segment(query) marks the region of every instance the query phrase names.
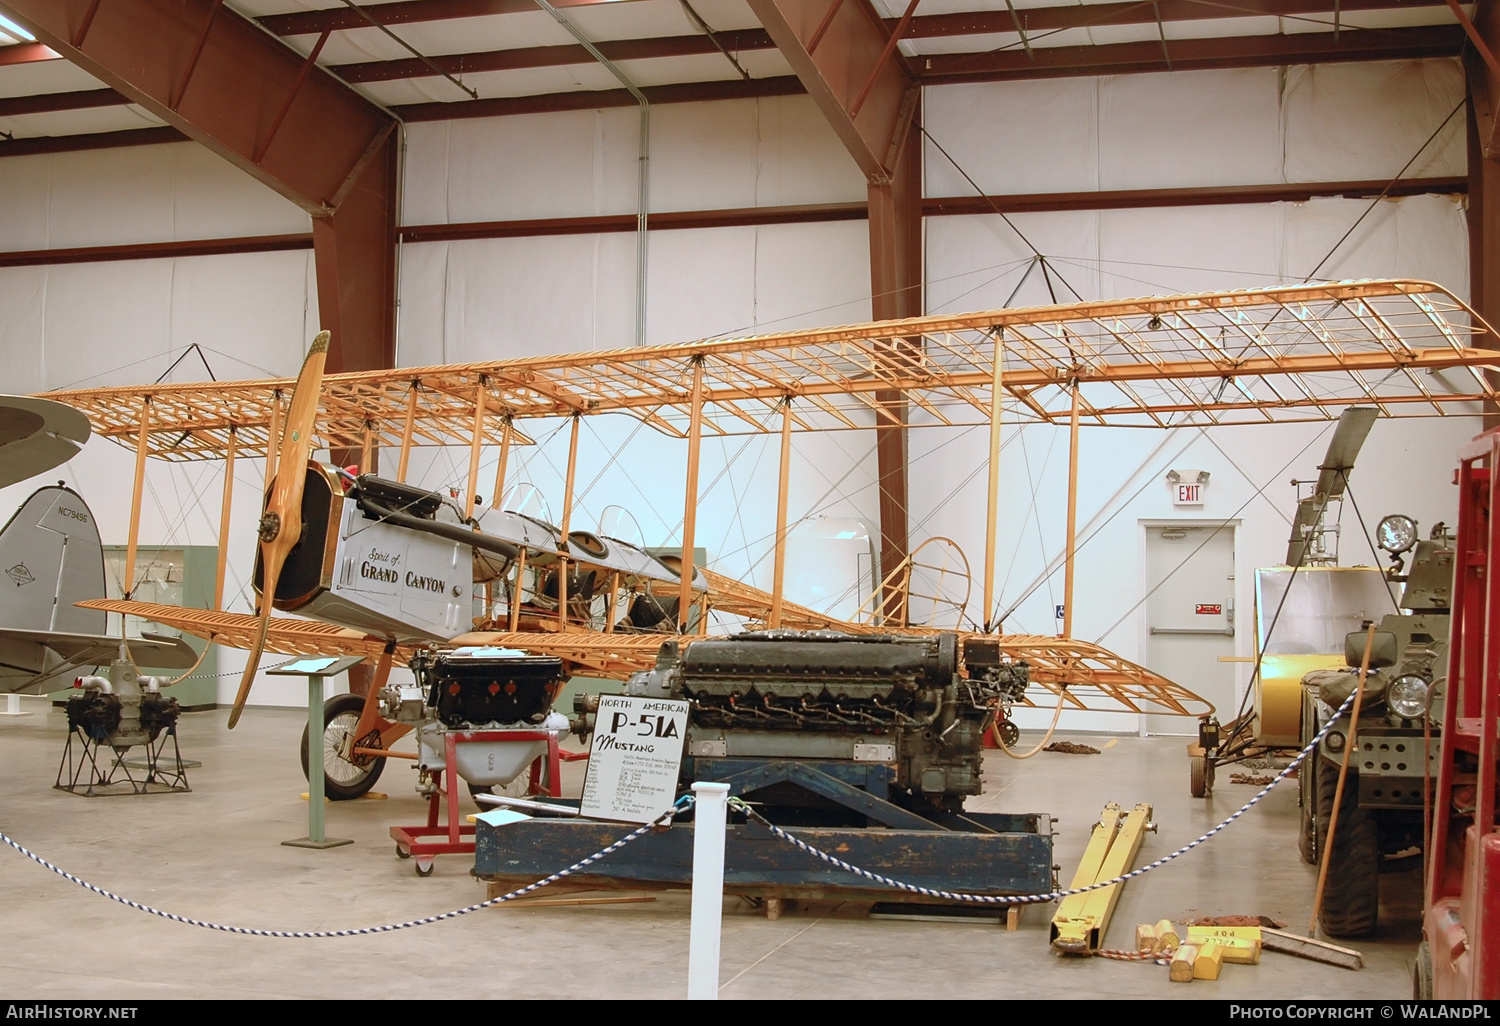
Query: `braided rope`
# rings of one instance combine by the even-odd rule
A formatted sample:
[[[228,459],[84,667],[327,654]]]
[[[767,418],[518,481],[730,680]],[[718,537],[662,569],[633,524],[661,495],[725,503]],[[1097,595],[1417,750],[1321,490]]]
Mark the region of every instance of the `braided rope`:
[[[1237,820],[1258,803],[1294,771],[1321,742],[1353,702],[1356,692],[1352,692],[1319,732],[1275,778],[1240,808],[1201,836],[1162,858],[1112,879],[1083,886],[1030,895],[980,895],[946,891],[903,882],[854,865],[810,845],[767,820],[758,812],[738,798],[731,798],[729,803],[777,836],[810,855],[853,874],[894,889],[947,900],[986,904],[1019,905],[1044,903],[1120,884],[1161,867],[1201,845]]]
[[[1140,962],[1152,962],[1158,964],[1169,964],[1170,960],[1155,952],[1149,951],[1131,951],[1120,949],[1100,949],[1092,952],[1093,955],[1114,960]]]
[[[596,853],[560,871],[526,886],[497,897],[459,909],[422,918],[370,927],[334,930],[306,931],[273,930],[220,924],[179,915],[136,902],[93,884],[65,871],[29,850],[1,832],[0,841],[47,869],[89,891],[132,908],[172,921],[226,933],[277,938],[315,939],[359,936],[390,932],[448,920],[527,895],[597,862],[648,833],[655,827],[693,804],[694,798],[689,795],[679,800],[671,809]]]

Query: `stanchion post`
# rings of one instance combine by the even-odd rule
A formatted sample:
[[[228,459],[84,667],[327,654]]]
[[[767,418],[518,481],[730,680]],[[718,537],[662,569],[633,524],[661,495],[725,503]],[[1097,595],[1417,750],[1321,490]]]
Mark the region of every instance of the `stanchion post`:
[[[692,1000],[716,1000],[718,991],[727,805],[729,784],[696,782],[692,786],[695,798],[688,998]]]
[[[309,827],[307,837],[280,842],[286,846],[322,849],[352,844],[352,839],[325,837],[324,704],[324,682],[328,676],[336,675],[364,661],[362,657],[324,658],[315,657],[295,660],[266,670],[269,676],[306,676],[308,691],[308,777]]]

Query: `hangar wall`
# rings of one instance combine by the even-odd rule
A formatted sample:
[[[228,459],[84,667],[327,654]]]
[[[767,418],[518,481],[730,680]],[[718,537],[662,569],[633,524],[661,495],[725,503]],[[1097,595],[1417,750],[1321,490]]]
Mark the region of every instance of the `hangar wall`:
[[[929,87],[924,116],[929,132],[988,193],[1009,193],[1389,179],[1463,97],[1462,72],[1454,60]],[[0,364],[13,391],[151,380],[196,341],[219,378],[293,373],[317,321],[310,252],[292,252],[0,269]],[[624,232],[406,244],[401,252],[398,360],[410,365],[618,347],[633,341],[635,237]],[[1202,518],[1242,516],[1238,609],[1249,616],[1249,569],[1280,558],[1292,496],[1285,478],[1310,475],[1321,455],[1318,426],[1196,432],[1084,431],[1079,522],[1113,517],[1081,550],[1076,633],[1134,656],[1140,652],[1138,520],[1174,515],[1163,484],[1132,493],[1175,466],[1212,470],[1214,487]],[[1331,198],[1304,203],[1059,212],[1011,218],[1084,299],[1300,281],[1369,204]],[[307,231],[307,215],[190,143],[0,160],[0,188],[24,201],[0,207],[0,246],[18,250]],[[629,109],[409,125],[401,223],[408,225],[634,212],[637,114]],[[647,339],[660,342],[864,320],[870,316],[867,227],[858,221],[652,232]],[[791,97],[656,107],[652,124],[651,209],[667,211],[863,200],[863,181],[807,97]],[[605,418],[583,424],[575,524],[592,524],[611,502],[632,509],[650,545],[669,542],[681,518],[683,445]],[[774,436],[705,441],[698,540],[719,569],[768,585],[776,474]],[[1467,239],[1461,204],[1448,196],[1382,201],[1321,272],[1324,277],[1415,276],[1466,294]],[[1061,547],[1067,437],[1047,427],[1008,431],[1003,457],[1002,603],[1034,582]],[[946,216],[926,220],[928,309],[937,312],[1002,306],[1024,276],[1032,253],[997,216]],[[1378,423],[1365,450],[1383,472],[1354,480],[1366,520],[1399,508],[1424,522],[1451,517],[1451,454],[1477,420]],[[961,543],[979,574],[983,431],[912,431],[912,538],[945,533]],[[863,430],[796,439],[791,516],[858,516],[875,527],[873,439]],[[214,544],[218,519],[219,467],[150,468],[142,543]],[[97,440],[63,473],[90,497],[109,543],[125,539],[131,466],[126,450]],[[244,610],[261,468],[240,462],[228,591]],[[557,512],[567,448],[566,422],[534,427],[543,444],[522,456],[510,478],[537,483]],[[1466,169],[1461,111],[1407,175],[1463,175]],[[462,484],[465,455],[442,451],[414,461],[414,473],[432,487]],[[933,146],[927,147],[926,196],[969,195],[972,190]],[[1054,630],[1045,585],[1006,622],[1011,630]],[[301,704],[300,687],[263,679],[256,703]],[[1014,303],[1048,302],[1045,280],[1033,270]],[[170,377],[198,381],[208,374],[190,357]],[[480,494],[488,495],[496,453],[487,453]],[[1114,716],[1070,725],[1121,728]]]

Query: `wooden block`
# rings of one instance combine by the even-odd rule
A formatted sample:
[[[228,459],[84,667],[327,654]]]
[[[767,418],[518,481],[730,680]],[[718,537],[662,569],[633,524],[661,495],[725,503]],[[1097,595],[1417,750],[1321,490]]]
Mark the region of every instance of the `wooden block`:
[[[1218,980],[1222,968],[1224,948],[1220,942],[1215,940],[1206,941],[1199,949],[1197,956],[1194,960],[1192,970],[1194,979],[1213,980]]]
[[[1139,952],[1154,952],[1158,950],[1159,939],[1156,926],[1152,924],[1138,924],[1135,933],[1135,950]]]
[[[1007,908],[1006,919],[1006,930],[1009,932],[1014,932],[1019,928],[1022,906],[1018,904],[1012,904]]]
[[[1230,938],[1215,940],[1223,948],[1223,962],[1231,964],[1259,964],[1262,945],[1259,940],[1246,940]]]
[[[1262,947],[1261,928],[1257,926],[1188,926],[1188,941],[1202,944],[1212,940],[1218,942],[1223,948],[1223,962],[1237,964],[1258,964]]]
[[[1187,932],[1189,940],[1199,942],[1209,939],[1233,939],[1261,941],[1261,926],[1189,926]]]
[[[1168,920],[1164,919],[1157,922],[1154,928],[1158,938],[1158,946],[1153,950],[1169,954],[1175,952],[1181,943],[1181,937],[1173,923]]]
[[[1197,946],[1190,944],[1184,944],[1179,947],[1172,958],[1169,969],[1169,978],[1171,982],[1191,982],[1194,978],[1194,965],[1199,953]]]

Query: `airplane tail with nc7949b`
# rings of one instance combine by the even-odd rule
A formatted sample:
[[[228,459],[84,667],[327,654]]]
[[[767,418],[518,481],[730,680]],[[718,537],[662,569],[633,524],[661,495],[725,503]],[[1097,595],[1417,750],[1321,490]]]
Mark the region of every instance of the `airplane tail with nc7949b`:
[[[121,638],[107,636],[107,616],[103,611],[77,607],[75,602],[106,596],[102,545],[94,515],[78,493],[60,484],[38,488],[0,530],[0,693],[42,692],[68,685],[72,671],[109,663],[120,655]],[[0,396],[0,483],[7,484],[44,472],[71,457],[88,437],[87,421],[65,405],[44,400]],[[197,655],[180,638],[149,635],[126,642],[133,656],[146,665],[174,668],[191,667]]]

